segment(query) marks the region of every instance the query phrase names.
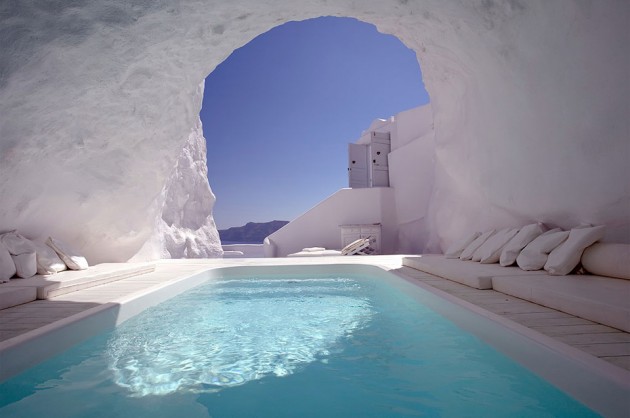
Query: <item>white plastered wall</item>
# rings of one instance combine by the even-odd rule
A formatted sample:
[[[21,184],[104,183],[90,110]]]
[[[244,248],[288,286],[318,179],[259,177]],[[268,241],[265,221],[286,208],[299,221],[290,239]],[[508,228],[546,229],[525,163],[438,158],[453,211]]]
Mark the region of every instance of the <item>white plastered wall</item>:
[[[92,262],[125,260],[150,246],[144,257],[177,256],[187,242],[193,257],[220,253],[208,203],[211,189],[201,181],[191,195],[177,195],[175,209],[162,205],[167,185],[190,180],[179,176],[176,166],[199,122],[200,98],[199,83],[235,49],[282,22],[328,15],[354,17],[376,25],[382,32],[394,34],[418,55],[434,112],[436,160],[434,190],[428,211],[430,247],[438,249],[469,230],[501,226],[535,219],[568,228],[581,221],[609,225],[607,239],[630,242],[629,118],[630,64],[628,59],[630,3],[626,1],[536,0],[382,0],[318,2],[307,0],[184,0],[169,2],[109,0],[0,2],[0,160],[0,230],[18,229],[30,237],[53,234],[84,251]],[[161,243],[160,218],[186,206],[186,198],[202,209],[193,222],[172,225],[176,246],[157,248],[148,243]],[[189,163],[199,171],[194,176],[205,176],[194,157]],[[193,135],[200,144],[204,137]]]
[[[268,257],[281,257],[298,252],[307,247],[321,247],[329,249],[341,249],[341,225],[356,224],[381,224],[381,253],[390,254],[394,252],[396,240],[396,224],[393,189],[382,187],[377,188],[341,189],[265,239],[265,252]]]
[[[394,189],[396,217],[397,227],[396,252],[410,254],[430,251],[431,230],[432,226],[429,222],[429,206],[432,197],[435,180],[435,133],[433,127],[433,117],[431,105],[427,105],[396,114],[391,134],[392,140],[392,152],[388,155],[389,167],[390,186]]]

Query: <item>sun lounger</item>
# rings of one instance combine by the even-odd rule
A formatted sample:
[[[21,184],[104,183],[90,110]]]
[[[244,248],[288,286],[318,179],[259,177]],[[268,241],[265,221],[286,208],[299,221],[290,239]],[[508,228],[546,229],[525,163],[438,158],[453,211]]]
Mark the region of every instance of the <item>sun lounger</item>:
[[[333,250],[323,249],[325,250],[309,251],[301,251],[296,253],[288,254],[287,257],[305,257],[338,256],[342,256],[341,251],[337,250]]]
[[[300,252],[289,254],[288,257],[302,257],[325,256],[369,255],[375,252],[371,246],[372,242],[370,238],[362,238],[364,239],[359,239],[349,244],[340,251],[338,250],[331,250],[320,247],[305,248]]]
[[[368,255],[374,252],[370,246],[372,241],[368,238],[363,238],[354,241],[342,249],[341,252],[342,255]]]

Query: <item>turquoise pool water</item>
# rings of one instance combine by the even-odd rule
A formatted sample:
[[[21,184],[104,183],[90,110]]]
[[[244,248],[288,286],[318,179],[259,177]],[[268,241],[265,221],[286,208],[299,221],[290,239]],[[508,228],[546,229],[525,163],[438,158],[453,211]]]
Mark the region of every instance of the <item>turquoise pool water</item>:
[[[595,416],[595,413],[419,302],[398,286],[392,286],[381,278],[349,275],[283,275],[216,279],[147,310],[115,329],[91,339],[7,381],[0,385],[0,417],[305,417],[494,416],[502,417]]]

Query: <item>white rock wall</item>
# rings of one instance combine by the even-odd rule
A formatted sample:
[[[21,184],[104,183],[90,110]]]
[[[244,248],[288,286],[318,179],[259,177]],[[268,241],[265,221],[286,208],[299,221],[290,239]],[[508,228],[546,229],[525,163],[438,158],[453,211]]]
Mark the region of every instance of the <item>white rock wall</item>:
[[[628,108],[630,62],[628,56],[630,3],[623,0],[500,0],[381,0],[320,2],[309,0],[182,0],[178,1],[120,0],[0,1],[0,230],[18,229],[30,237],[53,234],[85,252],[91,262],[125,260],[134,257],[215,255],[220,248],[211,215],[212,197],[200,176],[204,176],[198,115],[201,103],[198,84],[230,53],[259,34],[286,21],[329,15],[350,16],[376,24],[380,31],[396,35],[418,54],[435,115],[436,181],[430,208],[432,246],[437,249],[466,231],[534,219],[569,227],[578,222],[604,223],[610,226],[608,239],[630,241],[629,121]],[[181,175],[194,172],[196,181]],[[197,157],[183,157],[188,149]],[[200,188],[193,192],[191,181]]]
[[[142,261],[161,258],[209,258],[221,256],[223,252],[216,226],[212,217],[212,208],[216,199],[210,188],[208,182],[206,159],[206,143],[200,120],[191,131],[175,165],[150,213],[159,215],[149,217],[155,220],[151,234],[138,253],[133,257],[132,261]],[[197,98],[201,101],[204,84],[202,83],[197,93]]]

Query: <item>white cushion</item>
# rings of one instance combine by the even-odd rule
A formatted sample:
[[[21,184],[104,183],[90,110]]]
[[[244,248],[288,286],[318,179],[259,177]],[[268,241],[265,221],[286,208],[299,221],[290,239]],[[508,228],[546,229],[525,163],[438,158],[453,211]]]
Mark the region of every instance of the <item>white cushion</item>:
[[[10,255],[15,265],[16,271],[16,275],[21,278],[28,278],[34,276],[37,272],[36,254],[36,252],[24,253],[17,255]]]
[[[16,268],[11,256],[6,246],[0,241],[0,283],[7,281],[16,274]]]
[[[462,252],[459,258],[462,260],[470,260],[477,249],[491,236],[495,233],[495,229],[485,232],[480,235],[465,248]]]
[[[475,232],[453,243],[445,252],[445,258],[459,258],[464,249],[482,234],[479,232]]]
[[[487,239],[473,254],[471,260],[477,262],[481,262],[482,259],[488,260],[492,258],[494,253],[498,250],[500,256],[500,251],[505,244],[519,229],[505,228],[498,231]],[[487,261],[483,264],[492,264],[494,261]],[[509,238],[505,238],[506,234],[509,234]]]
[[[304,248],[303,247],[302,252],[315,252],[324,251],[327,249],[323,247],[307,247],[309,248]]]
[[[506,228],[488,239],[478,251],[480,252],[480,262],[483,264],[489,264],[498,263],[502,251],[506,244],[519,232],[519,228]]]
[[[531,276],[548,275],[543,271],[531,271],[525,272],[515,267],[511,268],[506,268],[496,264],[482,264],[469,261],[446,259],[440,254],[423,254],[423,255],[403,258],[403,265],[434,275],[479,289],[492,289],[492,284],[495,277],[504,275],[526,277]]]
[[[572,229],[567,240],[550,253],[547,261],[544,266],[545,270],[552,275],[565,275],[571,272],[579,263],[584,249],[603,238],[605,230],[605,226],[598,226],[589,228],[580,228]]]
[[[288,254],[287,257],[308,257],[329,256],[338,256],[342,255],[341,251],[337,250],[333,250],[325,249],[326,250],[318,251],[301,251],[296,253]]]
[[[86,259],[75,251],[65,245],[59,241],[49,237],[46,244],[52,248],[70,269],[75,270],[83,270],[88,268],[88,263]]]
[[[53,274],[61,271],[66,270],[67,266],[60,258],[54,250],[46,244],[41,242],[33,241],[34,247],[35,245],[37,265],[37,273],[42,275]]]
[[[25,238],[15,231],[13,231],[1,235],[0,238],[7,248],[12,255],[18,255],[26,253],[35,253],[35,248],[32,242]]]
[[[543,268],[547,260],[549,253],[568,238],[570,231],[563,231],[558,228],[556,228],[542,234],[536,238],[522,250],[516,260],[519,267],[524,270],[538,270]]]
[[[630,244],[612,243],[596,243],[585,249],[583,253],[581,260],[584,269],[593,274],[598,275],[623,279],[630,280]]]
[[[544,226],[540,222],[522,227],[516,235],[506,244],[501,253],[500,258],[500,264],[503,266],[509,266],[513,264],[523,248],[524,248],[537,237],[541,235],[544,231]]]
[[[543,270],[522,273],[543,273],[527,277],[519,276],[492,277],[492,286],[494,290],[574,315],[599,323],[630,332],[630,307],[628,295],[630,291],[630,281],[592,275],[552,276]],[[508,271],[513,268],[503,268]]]
[[[496,239],[501,237],[509,228],[505,228],[507,229],[502,229],[497,231],[493,234],[480,246],[475,250],[471,258],[471,261],[480,262],[482,258],[482,253],[486,252],[493,248],[495,244],[494,243]]]

